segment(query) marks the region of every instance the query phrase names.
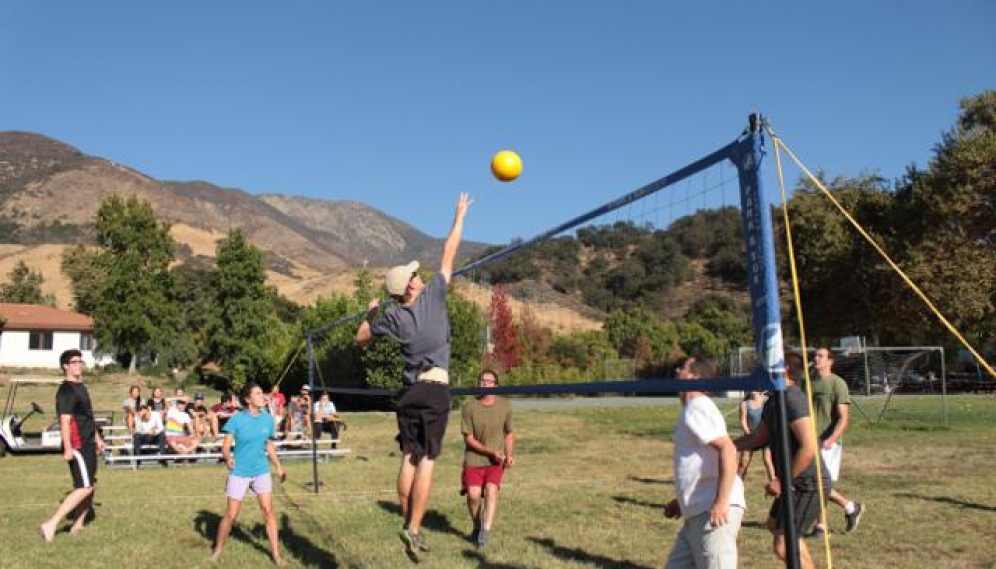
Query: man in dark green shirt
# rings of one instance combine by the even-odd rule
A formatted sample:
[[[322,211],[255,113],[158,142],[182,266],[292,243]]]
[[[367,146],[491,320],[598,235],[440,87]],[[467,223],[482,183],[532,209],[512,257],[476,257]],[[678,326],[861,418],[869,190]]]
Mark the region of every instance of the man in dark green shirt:
[[[815,373],[811,380],[813,407],[820,446],[821,457],[830,473],[833,486],[829,499],[844,509],[846,525],[845,533],[855,530],[865,509],[863,503],[850,501],[837,490],[837,486],[842,458],[842,437],[848,425],[851,400],[846,382],[832,371],[834,361],[832,351],[826,347],[821,347],[816,350],[813,365]],[[808,536],[820,538],[827,529],[819,522]]]

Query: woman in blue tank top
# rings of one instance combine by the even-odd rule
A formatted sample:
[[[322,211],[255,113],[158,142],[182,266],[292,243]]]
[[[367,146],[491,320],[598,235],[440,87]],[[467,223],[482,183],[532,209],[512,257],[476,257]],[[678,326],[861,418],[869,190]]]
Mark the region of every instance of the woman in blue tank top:
[[[750,434],[760,423],[767,396],[761,391],[750,391],[745,397],[740,404],[739,416],[740,424],[743,434]],[[751,462],[754,451],[741,451],[739,455],[738,474],[743,481],[748,468]],[[762,450],[767,477],[769,481],[774,477],[774,468],[769,449],[765,446]]]

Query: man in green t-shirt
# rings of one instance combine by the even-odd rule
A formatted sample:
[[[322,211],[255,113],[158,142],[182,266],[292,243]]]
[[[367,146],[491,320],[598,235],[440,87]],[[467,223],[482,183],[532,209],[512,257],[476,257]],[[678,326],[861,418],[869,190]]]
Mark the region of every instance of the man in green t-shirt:
[[[462,476],[462,493],[466,494],[468,510],[474,525],[473,538],[479,548],[485,548],[497,508],[498,496],[505,468],[512,468],[515,462],[513,455],[515,440],[513,429],[512,406],[508,400],[487,392],[462,407],[461,431],[465,442],[464,462]],[[498,382],[497,373],[486,369],[479,375],[478,386],[485,389],[497,387]]]
[[[855,530],[865,509],[863,503],[850,501],[837,490],[842,457],[842,437],[848,425],[851,400],[846,382],[832,371],[834,361],[832,352],[827,346],[816,349],[813,366],[815,371],[812,381],[813,410],[820,442],[821,458],[828,467],[833,484],[829,499],[844,509],[846,523],[845,534]],[[809,536],[820,538],[827,529],[819,522]]]

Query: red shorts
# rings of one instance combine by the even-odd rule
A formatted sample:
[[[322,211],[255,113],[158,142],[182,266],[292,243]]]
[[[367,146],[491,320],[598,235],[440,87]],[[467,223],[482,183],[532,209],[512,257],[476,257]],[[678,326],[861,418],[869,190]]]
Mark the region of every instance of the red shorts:
[[[462,485],[462,493],[466,493],[468,487],[482,487],[488,484],[492,484],[500,488],[503,477],[504,469],[502,464],[477,467],[464,465],[461,479]]]

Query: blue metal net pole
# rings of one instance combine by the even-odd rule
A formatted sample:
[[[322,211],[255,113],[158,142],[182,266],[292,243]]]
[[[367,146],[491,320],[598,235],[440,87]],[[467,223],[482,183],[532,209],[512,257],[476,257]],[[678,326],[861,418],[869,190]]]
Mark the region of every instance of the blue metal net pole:
[[[785,365],[772,223],[770,205],[760,174],[760,168],[764,156],[763,119],[759,114],[751,114],[747,134],[743,138],[735,159],[740,181],[743,223],[748,265],[748,276],[752,306],[752,320],[756,349],[761,358],[761,372],[766,374],[773,384],[777,418],[777,439],[771,442],[780,446],[780,459],[775,466],[782,483],[782,512],[781,526],[784,533],[787,569],[799,569],[799,548],[795,522],[788,435],[787,415],[785,405]]]

